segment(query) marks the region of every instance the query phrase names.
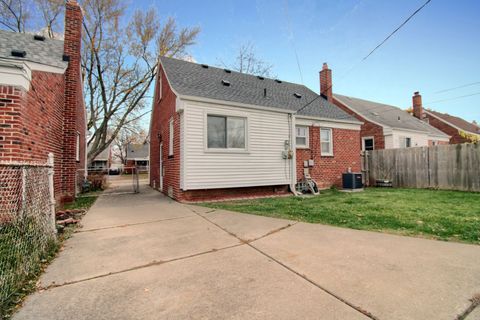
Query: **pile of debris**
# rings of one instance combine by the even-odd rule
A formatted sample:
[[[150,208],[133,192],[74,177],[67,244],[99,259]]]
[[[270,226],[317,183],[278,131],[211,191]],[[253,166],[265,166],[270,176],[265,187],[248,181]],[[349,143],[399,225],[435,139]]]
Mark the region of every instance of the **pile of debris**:
[[[84,210],[77,209],[73,209],[71,210],[65,210],[57,211],[56,214],[56,220],[57,228],[59,231],[63,230],[66,226],[79,223],[81,218],[85,215],[86,211]]]

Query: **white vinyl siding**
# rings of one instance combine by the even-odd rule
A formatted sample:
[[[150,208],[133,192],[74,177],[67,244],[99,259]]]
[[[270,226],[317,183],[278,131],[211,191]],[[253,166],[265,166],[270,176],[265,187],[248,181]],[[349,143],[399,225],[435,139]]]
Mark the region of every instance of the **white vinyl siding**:
[[[320,131],[320,139],[321,155],[324,156],[333,156],[333,140],[332,129],[330,128],[321,128]]]
[[[240,187],[278,185],[285,185],[290,183],[290,160],[282,159],[282,153],[285,149],[285,140],[289,140],[289,123],[287,114],[258,110],[195,102],[188,102],[185,107],[184,118],[185,127],[184,138],[185,152],[184,156],[185,174],[183,178],[185,190]],[[225,115],[245,119],[245,150],[228,149],[212,150],[208,148],[207,137],[207,129],[208,115]]]
[[[309,130],[307,126],[296,126],[296,147],[299,148],[308,148],[309,146]]]

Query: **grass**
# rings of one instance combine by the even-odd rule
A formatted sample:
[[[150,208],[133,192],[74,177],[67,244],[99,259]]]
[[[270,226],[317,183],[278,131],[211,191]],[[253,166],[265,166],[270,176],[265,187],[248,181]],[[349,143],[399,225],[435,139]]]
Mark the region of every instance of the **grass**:
[[[2,291],[0,302],[0,319],[10,319],[12,315],[21,304],[26,296],[35,291],[37,282],[40,276],[48,265],[56,256],[64,241],[70,237],[76,227],[75,225],[68,226],[55,238],[50,239],[45,243],[39,239],[42,235],[34,220],[26,219],[24,223],[17,223],[14,225],[5,225],[0,228],[0,260],[2,267],[0,271],[0,279],[8,280],[8,283],[0,281],[0,288]],[[98,197],[88,194],[85,196],[79,197],[72,203],[64,205],[59,209],[79,209],[88,210],[93,204]],[[23,268],[27,263],[31,267]],[[8,277],[14,273],[15,277]],[[24,271],[19,273],[19,269]]]
[[[345,193],[334,190],[321,191],[321,195],[314,197],[296,197],[270,198],[211,203],[206,203],[202,205],[212,208],[229,210],[265,216],[283,218],[313,223],[319,223],[355,229],[378,231],[407,235],[480,244],[480,193],[453,191],[414,189],[400,189],[368,188],[364,192],[352,193]]]
[[[87,210],[91,207],[98,197],[99,196],[93,195],[82,195],[84,196],[77,197],[74,202],[66,204],[64,204],[62,208],[67,210],[80,209]]]

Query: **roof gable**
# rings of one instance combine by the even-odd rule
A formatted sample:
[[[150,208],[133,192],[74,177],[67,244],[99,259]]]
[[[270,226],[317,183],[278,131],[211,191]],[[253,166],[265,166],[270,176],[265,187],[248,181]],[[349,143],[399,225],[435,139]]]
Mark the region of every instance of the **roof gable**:
[[[241,73],[229,70],[194,63],[162,56],[161,62],[171,86],[179,95],[190,96],[266,107],[295,112],[300,109],[297,115],[326,118],[334,120],[341,120],[356,121],[356,119],[303,85]],[[301,109],[310,102],[308,106]]]
[[[448,137],[444,133],[425,122],[418,119],[407,112],[397,107],[380,103],[342,95],[338,94],[334,94],[334,98],[338,100],[355,112],[366,119],[370,121],[385,127],[403,130],[409,130],[425,132],[431,135]]]
[[[131,159],[148,158],[149,154],[149,145],[148,143],[144,143],[142,144],[128,144],[126,150],[126,159]]]
[[[431,110],[424,110],[427,112],[431,114],[437,118],[460,129],[465,131],[468,132],[476,134],[480,134],[480,126],[476,125],[465,120],[459,117],[453,116],[446,113],[442,113]]]

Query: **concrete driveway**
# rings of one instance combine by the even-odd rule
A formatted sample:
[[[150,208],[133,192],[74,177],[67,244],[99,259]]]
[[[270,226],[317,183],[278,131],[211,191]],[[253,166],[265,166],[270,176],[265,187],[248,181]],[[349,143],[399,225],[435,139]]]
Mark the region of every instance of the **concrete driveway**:
[[[451,243],[316,225],[210,209],[177,203],[144,186],[140,194],[113,194],[102,196],[83,219],[83,228],[67,241],[64,249],[42,277],[39,290],[28,298],[13,319],[436,319],[452,320],[471,306],[470,299],[480,291],[480,246]],[[478,319],[480,306],[466,317],[470,320]]]

